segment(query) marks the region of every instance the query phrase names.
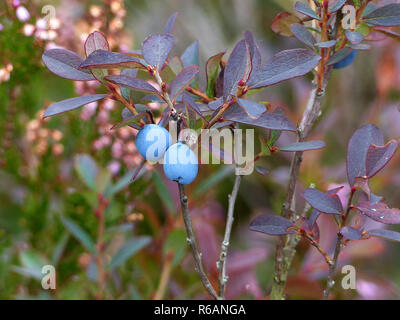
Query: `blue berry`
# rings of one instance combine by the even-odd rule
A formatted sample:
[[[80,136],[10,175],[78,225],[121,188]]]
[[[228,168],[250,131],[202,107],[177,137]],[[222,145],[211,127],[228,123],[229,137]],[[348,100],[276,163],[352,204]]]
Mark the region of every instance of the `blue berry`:
[[[147,160],[155,162],[161,159],[168,148],[172,143],[172,138],[169,132],[163,127],[158,125],[152,124],[147,124],[139,131],[136,137],[136,147],[139,153]]]
[[[163,166],[165,174],[168,179],[179,182],[179,183],[184,185],[189,184],[194,180],[197,175],[198,171],[198,160],[196,154],[186,145],[180,142],[179,142],[169,147],[164,156],[164,162]]]
[[[333,65],[333,69],[339,69],[344,68],[350,65],[354,60],[356,56],[356,50],[353,50],[347,57],[342,60],[338,62]]]

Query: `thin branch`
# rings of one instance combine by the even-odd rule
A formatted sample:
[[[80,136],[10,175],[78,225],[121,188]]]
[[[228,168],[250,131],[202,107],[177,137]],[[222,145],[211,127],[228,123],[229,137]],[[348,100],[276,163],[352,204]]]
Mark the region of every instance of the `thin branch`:
[[[227,285],[228,278],[226,274],[226,262],[230,241],[230,237],[233,223],[234,219],[234,208],[240,185],[242,179],[242,175],[236,175],[233,190],[231,195],[229,195],[229,201],[227,218],[224,237],[221,247],[220,256],[217,262],[218,275],[219,285],[219,299],[224,299],[225,297],[226,283]]]
[[[195,269],[199,275],[203,284],[205,288],[212,298],[218,299],[216,292],[209,280],[207,276],[203,267],[202,260],[202,255],[199,250],[194,231],[192,225],[190,214],[188,207],[188,199],[185,193],[184,185],[178,183],[179,192],[183,218],[186,229],[187,235],[188,236],[187,240],[191,248],[195,264]]]
[[[195,95],[201,98],[204,103],[208,103],[212,101],[214,101],[214,99],[210,98],[203,92],[199,90],[192,88],[189,85],[187,88],[186,86],[186,91]]]

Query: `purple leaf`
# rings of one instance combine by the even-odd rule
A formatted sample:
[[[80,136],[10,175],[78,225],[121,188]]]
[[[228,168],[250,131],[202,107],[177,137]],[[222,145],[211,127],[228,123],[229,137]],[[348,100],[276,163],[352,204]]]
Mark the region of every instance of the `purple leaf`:
[[[175,25],[177,16],[178,16],[178,12],[176,12],[170,16],[166,24],[164,29],[164,33],[168,34],[172,34],[174,30]]]
[[[316,222],[316,221],[320,215],[321,213],[320,211],[313,209],[311,212],[310,216],[309,217],[309,223],[313,226]]]
[[[280,52],[272,57],[258,72],[253,73],[248,83],[249,87],[252,89],[260,88],[268,86],[290,79],[304,75],[313,70],[317,65],[321,58],[320,56],[307,49],[293,49]]]
[[[368,149],[366,159],[366,175],[370,178],[377,174],[381,169],[383,169],[393,156],[397,149],[398,145],[397,141],[391,139],[386,145],[382,146],[378,146],[371,144]]]
[[[313,140],[315,141],[300,142],[285,146],[280,147],[279,150],[282,151],[294,152],[301,151],[314,150],[323,148],[326,146],[325,142],[317,140]]]
[[[252,72],[254,72],[254,70],[258,70],[261,66],[261,56],[260,51],[254,39],[253,34],[249,31],[245,31],[244,34],[245,41],[247,42],[249,49],[250,53],[250,57],[252,68]]]
[[[301,42],[312,49],[313,49],[314,46],[316,41],[315,40],[312,34],[308,31],[306,27],[301,24],[294,24],[290,26],[290,29],[294,36]]]
[[[215,87],[218,75],[219,68],[222,58],[225,53],[225,51],[223,51],[211,57],[207,60],[206,66],[206,70],[207,84],[206,93],[209,97],[213,98],[215,95]]]
[[[362,238],[363,237],[363,233],[358,229],[354,228],[350,226],[344,226],[340,231],[342,235],[346,238],[350,240],[358,240]]]
[[[351,54],[353,50],[351,48],[347,47],[341,49],[331,56],[326,65],[332,65],[336,63],[341,61],[347,57]]]
[[[105,76],[105,80],[120,86],[144,92],[156,94],[161,97],[161,93],[154,87],[145,81],[137,78],[132,77],[125,75],[111,75],[106,77]]]
[[[367,15],[363,16],[363,20],[369,24],[381,26],[395,26],[400,25],[400,4],[388,4],[388,5],[378,8],[374,10]]]
[[[129,56],[121,53],[107,51],[99,49],[93,52],[80,64],[79,69],[92,68],[130,68],[128,67],[135,68],[145,68],[142,62],[139,58]]]
[[[208,103],[208,107],[212,110],[216,110],[222,106],[223,104],[223,98],[221,97],[216,100],[214,100]]]
[[[329,40],[331,41],[319,42],[315,43],[315,46],[317,46],[321,48],[329,48],[335,46],[337,41],[335,40]]]
[[[337,187],[333,189],[328,190],[326,193],[326,194],[332,196],[330,195],[335,195],[341,190],[345,187],[344,186],[341,186]]]
[[[78,70],[79,65],[83,62],[84,59],[75,53],[71,51],[64,49],[49,49],[51,50],[46,50],[42,56],[42,59],[44,63],[51,72],[63,78],[78,81],[83,81],[96,80],[93,76],[89,71],[85,70]]]
[[[329,214],[339,214],[343,213],[343,208],[340,199],[336,194],[331,196],[316,189],[308,188],[303,193],[305,200],[315,209],[321,212]]]
[[[247,114],[250,118],[257,119],[266,111],[266,106],[262,104],[249,100],[245,99],[241,99],[237,98],[237,102],[239,105]]]
[[[265,233],[271,235],[279,235],[292,234],[297,232],[294,230],[286,230],[289,228],[295,226],[292,222],[287,219],[280,216],[269,214],[264,214],[259,216],[252,221],[250,225],[250,230],[258,232]]]
[[[319,241],[319,237],[320,235],[319,228],[318,224],[315,223],[315,220],[311,220],[310,218],[301,217],[300,220],[301,224],[301,228],[307,233],[313,237],[318,243]]]
[[[330,6],[329,5],[328,11],[329,9],[329,13],[334,13],[343,7],[343,6],[346,2],[348,0],[337,0],[337,1]]]
[[[197,40],[192,43],[192,44],[188,46],[180,57],[183,63],[184,67],[186,67],[194,65],[199,65],[199,41]]]
[[[295,3],[295,10],[296,10],[301,13],[305,15],[314,19],[320,20],[320,19],[317,14],[316,14],[314,10],[311,9],[308,5],[300,1]]]
[[[350,186],[354,185],[356,177],[362,177],[366,176],[366,159],[368,150],[371,144],[380,145],[384,144],[383,136],[380,130],[374,125],[368,124],[357,130],[351,138],[348,145],[347,154],[347,171],[348,179]]]
[[[145,116],[146,112],[141,112],[135,115],[132,115],[129,117],[124,118],[122,121],[112,126],[112,130],[121,128],[122,127],[130,125],[128,126],[130,126],[133,124],[139,124],[139,120],[143,118]]]
[[[386,224],[400,224],[400,210],[395,208],[389,208],[385,203],[381,202],[376,203],[372,204],[368,201],[362,201],[355,206],[353,206],[361,212],[361,213],[378,222]]]
[[[197,74],[198,74],[199,70],[198,66],[193,65],[191,66],[185,67],[176,77],[172,82],[171,85],[171,100],[174,102],[180,93],[182,93],[185,89],[191,82]]]
[[[400,242],[400,233],[394,231],[382,229],[373,229],[375,230],[371,230],[367,231],[368,235],[377,237],[389,240],[396,241]]]
[[[110,48],[106,38],[103,33],[102,33],[98,31],[95,31],[90,34],[89,35],[86,40],[84,45],[86,56],[88,56],[93,52],[97,50],[101,50],[110,51]]]
[[[155,67],[160,71],[174,45],[174,37],[170,34],[166,34],[160,35],[156,34],[152,35],[145,39],[142,45],[142,50],[143,56],[146,61],[150,66]]]
[[[369,50],[371,49],[371,45],[363,43],[357,44],[350,44],[352,43],[348,44],[348,47],[352,48],[354,50]]]
[[[195,112],[201,117],[204,119],[204,117],[199,107],[190,95],[186,93],[184,93],[183,96],[183,102],[190,108]]]
[[[234,48],[227,62],[224,73],[223,92],[223,97],[225,102],[230,95],[235,96],[238,88],[239,82],[243,82],[243,84],[246,82],[251,71],[251,67],[249,47],[244,39],[238,42]]]
[[[358,44],[362,42],[364,38],[364,37],[361,33],[357,32],[353,32],[349,30],[346,30],[345,33],[347,39],[353,44]]]
[[[75,109],[89,103],[100,100],[106,97],[108,95],[104,94],[97,94],[93,95],[76,97],[57,102],[49,106],[45,111],[43,115],[43,118],[49,117],[55,115],[68,111]]]
[[[246,112],[235,102],[223,115],[223,119],[254,126],[269,129],[285,131],[291,131],[295,132],[296,128],[285,115],[274,113],[270,113],[266,112],[261,115],[258,119],[253,119],[247,116]]]

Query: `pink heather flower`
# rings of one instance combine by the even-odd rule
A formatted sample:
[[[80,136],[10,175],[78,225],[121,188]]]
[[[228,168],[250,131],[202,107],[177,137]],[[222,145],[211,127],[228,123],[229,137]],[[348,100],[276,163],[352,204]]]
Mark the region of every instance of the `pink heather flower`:
[[[14,0],[12,4],[14,8],[16,8],[21,5],[21,2],[18,0]]]
[[[95,114],[98,104],[97,102],[94,102],[90,103],[85,106],[84,107],[81,113],[81,117],[82,119],[87,121],[88,120]]]
[[[121,167],[121,166],[120,162],[116,161],[112,161],[112,163],[111,161],[107,167],[111,172],[114,175],[116,175],[119,171]]]
[[[123,151],[123,144],[121,140],[117,140],[113,143],[112,148],[112,154],[113,158],[114,158],[118,159],[122,157]]]
[[[32,36],[35,30],[35,26],[31,24],[25,24],[23,28],[23,32],[25,36]]]
[[[0,22],[0,30],[1,32],[4,28],[2,24]]]
[[[47,22],[43,19],[38,19],[36,22],[36,28],[41,29],[47,29]]]
[[[17,18],[21,21],[26,21],[30,19],[30,15],[28,11],[25,7],[21,6],[19,6],[16,11]]]
[[[110,99],[108,99],[104,101],[103,106],[104,104],[104,109],[108,111],[111,111],[114,107],[115,105],[115,101]]]

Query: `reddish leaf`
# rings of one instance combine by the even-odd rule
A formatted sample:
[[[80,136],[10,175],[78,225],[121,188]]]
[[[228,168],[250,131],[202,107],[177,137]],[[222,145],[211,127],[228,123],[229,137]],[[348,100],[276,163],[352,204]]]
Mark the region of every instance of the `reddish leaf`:
[[[178,12],[176,12],[170,16],[166,24],[164,29],[164,33],[168,34],[172,34],[174,30],[175,25],[177,16],[178,16]]]
[[[400,233],[394,231],[382,229],[373,229],[375,230],[371,230],[367,231],[367,234],[371,236],[377,237],[389,240],[396,241],[400,242]]]
[[[291,31],[290,30],[290,26],[293,24],[297,23],[301,23],[301,19],[299,18],[295,15],[291,13],[287,12],[280,12],[274,19],[271,25],[271,29],[276,33],[280,35],[289,37],[293,35]]]
[[[252,118],[257,119],[266,111],[266,109],[265,105],[249,100],[245,99],[241,99],[237,98],[237,102],[243,109],[247,114],[248,116]]]
[[[292,152],[303,151],[314,150],[323,148],[326,146],[325,142],[317,140],[312,140],[314,141],[300,142],[289,145],[280,147],[279,150],[282,151]]]
[[[376,146],[375,144],[371,144],[368,149],[366,159],[366,175],[370,178],[377,174],[381,169],[383,169],[393,156],[397,149],[398,145],[397,141],[391,139],[386,145],[382,146]]]
[[[248,45],[250,52],[250,57],[252,68],[252,70],[258,70],[261,66],[261,54],[259,49],[254,39],[253,34],[249,31],[245,31],[244,33],[244,37]]]
[[[173,47],[174,43],[174,37],[170,34],[166,34],[160,35],[156,34],[152,35],[145,39],[142,45],[142,50],[143,56],[147,63],[153,67],[155,67],[160,70],[164,64],[169,54]]]
[[[215,87],[218,75],[218,72],[220,64],[222,58],[225,53],[225,51],[223,51],[211,57],[207,60],[206,67],[206,71],[207,83],[206,94],[211,98],[215,96]]]
[[[156,94],[161,97],[161,95],[159,91],[151,85],[145,81],[137,78],[132,77],[125,75],[112,75],[105,77],[106,80],[120,86],[132,89],[149,93],[153,93]]]
[[[235,102],[223,115],[223,119],[241,123],[251,125],[258,127],[269,129],[279,130],[286,131],[291,131],[295,132],[296,128],[285,115],[274,113],[270,113],[266,112],[261,115],[258,119],[253,119],[247,116],[246,112]]]
[[[314,46],[316,41],[315,40],[312,34],[308,31],[306,27],[301,24],[294,24],[290,26],[290,29],[295,37],[301,42],[312,49],[313,49]]]
[[[364,38],[362,34],[358,32],[353,32],[349,30],[346,30],[345,33],[347,39],[353,44],[358,44],[362,42]]]
[[[84,59],[75,53],[71,51],[64,49],[49,49],[51,50],[46,50],[42,56],[42,59],[44,63],[51,72],[63,78],[78,81],[83,81],[96,80],[93,76],[89,71],[85,70],[78,70],[79,65],[83,62]]]
[[[304,231],[314,238],[318,243],[320,235],[319,228],[317,223],[315,223],[315,220],[311,220],[311,218],[309,218],[301,217],[300,219],[301,227]]]
[[[109,51],[110,49],[109,45],[106,38],[102,33],[98,31],[95,31],[90,34],[89,35],[86,40],[84,45],[86,56],[88,56],[93,52],[100,49],[102,50]]]
[[[383,145],[384,143],[383,137],[381,132],[375,125],[369,124],[357,130],[351,138],[348,145],[347,154],[347,171],[348,179],[350,186],[354,185],[356,177],[361,177],[366,176],[366,159],[368,150],[371,144],[379,145]]]
[[[238,42],[234,48],[227,62],[224,72],[224,76],[223,93],[224,101],[226,101],[230,95],[236,96],[237,91],[239,82],[242,81],[244,85],[245,81],[246,82],[251,71],[251,67],[249,47],[244,39]]]
[[[190,95],[186,93],[184,93],[183,96],[183,102],[190,108],[200,116],[200,117],[204,118],[204,117],[199,107]]]
[[[121,53],[113,52],[102,50],[97,50],[93,52],[80,64],[79,69],[94,68],[145,68],[142,62],[139,58],[129,56]]]
[[[259,216],[252,221],[250,225],[250,230],[268,234],[271,235],[279,235],[292,234],[297,232],[294,230],[288,230],[288,228],[295,226],[292,222],[287,219],[280,216],[269,214],[264,214]]]
[[[307,188],[303,193],[305,200],[315,209],[321,212],[329,214],[339,214],[343,213],[343,208],[340,200],[338,196],[336,195],[331,196],[316,189],[312,188]]]
[[[295,3],[295,10],[296,10],[301,13],[305,15],[314,19],[320,20],[320,19],[317,14],[316,14],[314,10],[311,9],[308,5],[300,1]]]
[[[68,111],[75,109],[89,103],[100,100],[106,97],[108,95],[104,94],[97,94],[93,95],[76,97],[57,102],[49,106],[45,111],[43,115],[43,118],[49,117],[55,115]]]
[[[362,232],[358,229],[354,228],[350,226],[344,226],[340,231],[342,235],[346,238],[350,240],[358,240],[362,238],[363,236]]]
[[[373,204],[368,201],[362,201],[355,206],[353,206],[361,212],[361,213],[378,222],[386,224],[400,224],[400,210],[395,208],[389,208],[384,202],[380,202]]]
[[[185,89],[191,82],[199,71],[199,70],[198,66],[193,65],[191,66],[185,67],[176,77],[172,82],[171,85],[171,100],[174,102],[180,93],[182,93]]]
[[[383,26],[395,26],[400,25],[400,4],[388,4],[388,5],[378,8],[374,10],[367,15],[363,16],[363,20],[369,24]]]
[[[283,81],[304,75],[313,70],[317,65],[321,58],[321,57],[310,50],[304,49],[293,49],[280,52],[272,57],[259,71],[252,74],[247,85],[252,89],[266,87]]]

